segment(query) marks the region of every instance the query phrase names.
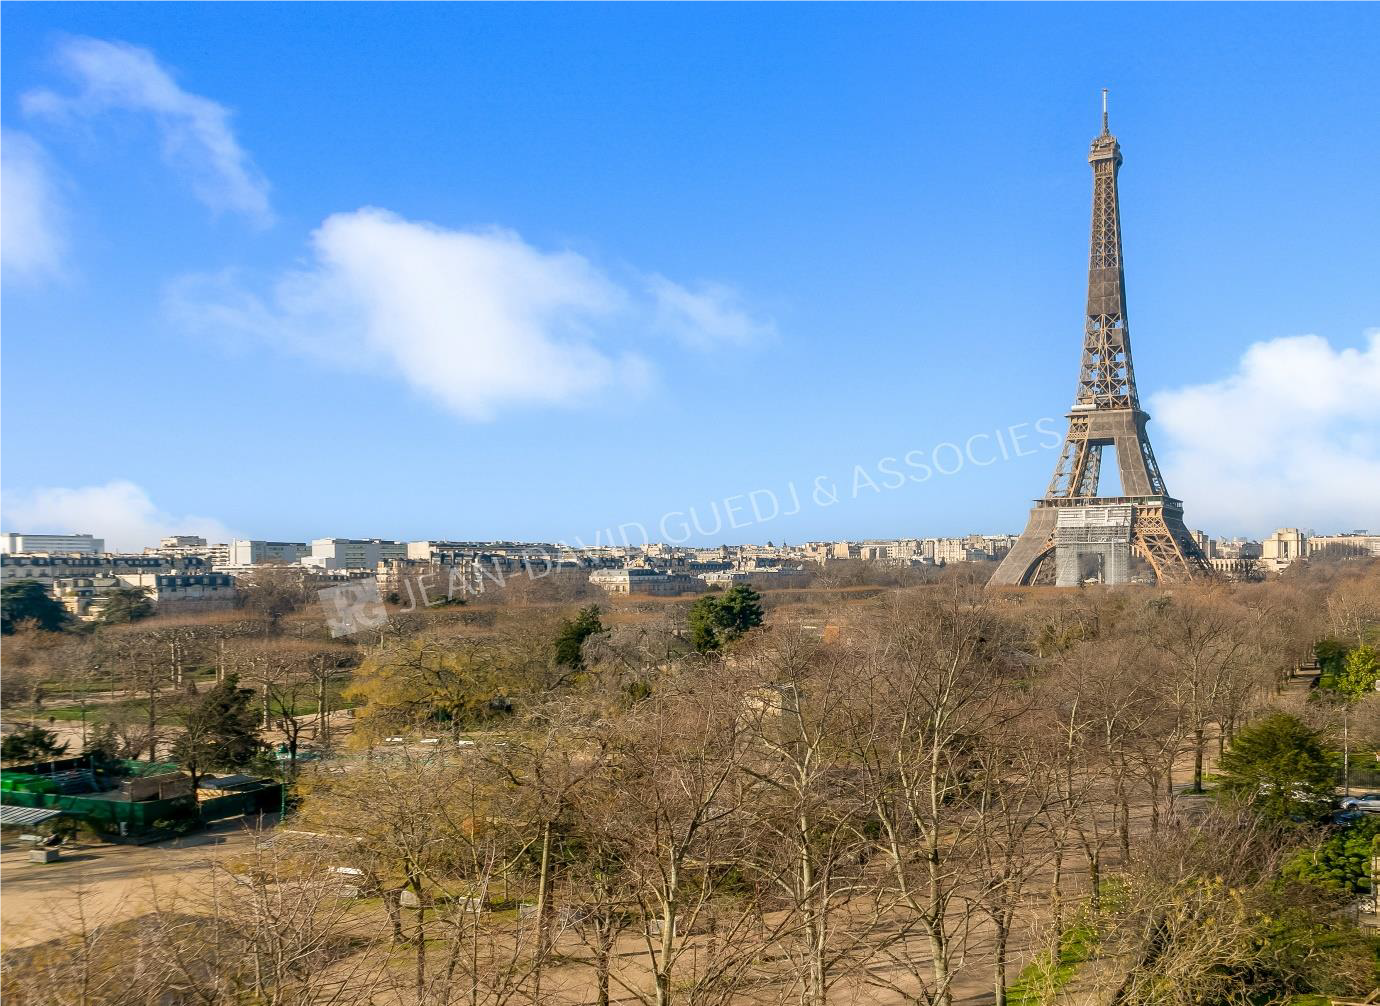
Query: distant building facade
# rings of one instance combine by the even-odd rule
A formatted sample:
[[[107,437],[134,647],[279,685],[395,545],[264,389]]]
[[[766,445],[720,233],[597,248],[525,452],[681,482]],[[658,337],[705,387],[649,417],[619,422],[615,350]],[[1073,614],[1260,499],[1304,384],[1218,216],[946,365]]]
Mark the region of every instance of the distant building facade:
[[[291,542],[237,539],[229,543],[228,560],[226,565],[240,567],[272,562],[277,563],[295,563],[312,554],[312,548],[303,542]]]
[[[1267,568],[1275,572],[1281,571],[1296,561],[1306,558],[1308,553],[1307,536],[1297,528],[1286,528],[1277,530],[1262,542],[1262,561]]]
[[[663,596],[672,596],[703,591],[706,587],[705,583],[697,577],[647,568],[634,567],[621,569],[602,569],[592,572],[589,577],[589,583],[612,595],[633,595],[637,594]]]
[[[159,573],[125,573],[120,575],[104,575],[56,578],[50,585],[51,592],[70,614],[82,620],[93,620],[101,616],[110,594],[119,589],[137,588],[142,589],[160,613],[185,609],[199,609],[228,607],[234,603],[236,594],[236,578],[224,573],[175,574]]]
[[[116,577],[121,579],[149,574],[199,574],[211,572],[210,564],[200,556],[176,557],[156,555],[97,555],[65,554],[61,555],[31,554],[20,555],[0,554],[0,580],[8,582],[27,579],[35,580],[49,587],[58,579],[78,577]]]
[[[1359,530],[1343,534],[1309,536],[1307,542],[1309,557],[1324,554],[1345,558],[1380,557],[1380,534],[1373,534]]]
[[[800,568],[743,568],[697,573],[698,578],[711,587],[729,588],[741,584],[750,586],[756,589],[782,589],[808,586],[811,578],[809,573]]]
[[[5,532],[0,538],[0,552],[7,554],[30,553],[46,553],[53,554],[62,553],[99,554],[105,551],[105,541],[88,534],[31,534],[12,532]]]
[[[1241,538],[1219,540],[1216,545],[1216,554],[1218,558],[1229,559],[1261,559],[1263,552],[1262,543],[1254,540]]]
[[[408,545],[401,542],[378,539],[323,538],[312,541],[309,553],[300,559],[301,564],[325,570],[374,570],[381,561],[408,558]]]

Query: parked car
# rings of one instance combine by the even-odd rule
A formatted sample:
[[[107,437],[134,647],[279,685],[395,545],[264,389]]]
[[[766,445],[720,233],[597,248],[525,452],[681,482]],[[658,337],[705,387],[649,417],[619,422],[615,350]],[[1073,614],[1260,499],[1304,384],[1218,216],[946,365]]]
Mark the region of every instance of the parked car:
[[[1339,805],[1345,811],[1361,811],[1367,813],[1380,814],[1380,793],[1367,793],[1344,798]]]

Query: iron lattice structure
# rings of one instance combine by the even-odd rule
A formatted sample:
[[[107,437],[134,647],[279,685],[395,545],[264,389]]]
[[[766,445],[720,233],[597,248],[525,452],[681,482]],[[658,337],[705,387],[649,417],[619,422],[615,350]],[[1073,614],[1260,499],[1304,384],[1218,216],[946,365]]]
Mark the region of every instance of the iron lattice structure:
[[[1182,503],[1168,494],[1145,429],[1150,417],[1141,409],[1136,389],[1126,308],[1124,262],[1119,209],[1118,175],[1123,159],[1117,139],[1109,131],[1104,90],[1101,134],[1093,140],[1088,158],[1094,174],[1086,315],[1078,384],[1060,457],[1044,497],[1036,501],[1027,528],[992,577],[992,585],[1026,585],[1055,582],[1056,530],[1060,509],[1130,505],[1132,549],[1151,566],[1160,583],[1180,582],[1210,575],[1210,567],[1183,522]],[[1099,497],[1103,452],[1106,447],[1114,448],[1122,496]]]

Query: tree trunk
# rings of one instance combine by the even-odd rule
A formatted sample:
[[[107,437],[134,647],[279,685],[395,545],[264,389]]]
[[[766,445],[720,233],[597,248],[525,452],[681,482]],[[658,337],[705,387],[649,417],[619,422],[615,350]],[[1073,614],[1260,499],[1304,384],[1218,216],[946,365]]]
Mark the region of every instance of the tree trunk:
[[[662,908],[662,926],[660,952],[655,971],[655,998],[656,1006],[670,1006],[672,996],[671,983],[671,969],[675,949],[676,929],[678,918],[678,906],[679,874],[678,863],[673,859],[670,865],[670,877],[665,889],[666,895]]]
[[[548,950],[549,934],[548,925],[552,826],[549,820],[543,823],[536,909],[536,957],[533,970],[533,1002],[541,1003],[541,988],[545,960]]]
[[[415,935],[416,959],[416,971],[415,978],[418,1005],[425,1003],[426,946],[424,922],[425,922],[425,905],[422,899],[422,889],[417,879],[413,879],[408,882],[418,901]]]
[[[1194,732],[1194,759],[1193,782],[1193,792],[1200,794],[1204,792],[1203,781],[1203,776],[1205,745],[1205,735],[1202,727],[1197,727]]]
[[[799,898],[803,916],[805,938],[807,943],[808,970],[804,1000],[808,1006],[823,1006],[825,999],[824,952],[827,938],[823,913],[817,909],[813,899],[814,875],[813,865],[810,855],[810,840],[809,823],[803,816],[797,820],[799,848]]]
[[[1349,778],[1350,774],[1349,729],[1349,705],[1344,705],[1343,712],[1343,782],[1344,796],[1350,796]]]
[[[952,1006],[951,977],[949,967],[947,936],[945,929],[945,919],[939,852],[937,848],[932,847],[928,856],[930,894],[929,917],[929,940],[932,957],[931,968],[937,992],[936,1003],[940,1006]]]
[[[612,949],[614,941],[614,924],[611,916],[597,924],[596,938],[597,939],[595,965],[596,977],[596,1006],[610,1006],[610,978]]]
[[[1119,798],[1120,819],[1119,824],[1119,838],[1122,866],[1128,865],[1130,858],[1130,851],[1129,802],[1127,796],[1123,788]]]
[[[1100,850],[1095,845],[1085,848],[1089,869],[1090,895],[1090,906],[1094,915],[1100,914],[1101,909],[1100,890],[1101,869]]]
[[[148,715],[149,743],[149,759],[151,763],[156,762],[157,758],[156,705],[156,694],[151,686],[149,694]]]
[[[1062,879],[1063,858],[1062,839],[1056,845],[1053,861],[1053,868],[1050,889],[1050,900],[1053,923],[1055,932],[1062,932],[1063,926],[1063,920],[1062,915],[1063,909],[1061,883]]]
[[[1007,993],[1006,986],[1008,929],[1003,918],[994,918],[995,929],[994,936],[994,1006],[1007,1006]]]
[[[326,695],[326,678],[323,666],[318,668],[317,689],[316,733],[318,740],[322,739],[326,736],[327,726]]]
[[[405,938],[401,922],[400,898],[401,889],[384,891],[382,897],[389,918],[392,934],[394,944],[400,944],[404,942]]]

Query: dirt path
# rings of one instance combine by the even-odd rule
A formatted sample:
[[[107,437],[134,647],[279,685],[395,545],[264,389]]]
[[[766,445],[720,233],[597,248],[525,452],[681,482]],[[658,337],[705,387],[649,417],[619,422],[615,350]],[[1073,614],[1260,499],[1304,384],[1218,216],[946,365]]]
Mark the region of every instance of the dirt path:
[[[142,847],[85,842],[64,847],[61,860],[47,865],[28,862],[29,846],[10,840],[0,846],[0,948],[7,949],[41,942],[70,929],[80,910],[93,923],[132,918],[147,912],[154,891],[161,897],[175,895],[183,885],[199,883],[202,863],[242,853],[252,845],[253,833],[240,819],[216,825],[188,840],[173,840]]]

